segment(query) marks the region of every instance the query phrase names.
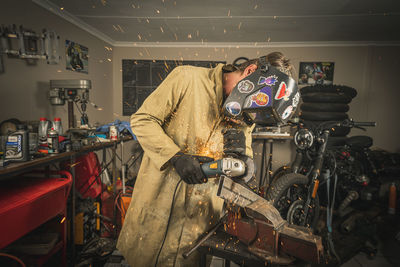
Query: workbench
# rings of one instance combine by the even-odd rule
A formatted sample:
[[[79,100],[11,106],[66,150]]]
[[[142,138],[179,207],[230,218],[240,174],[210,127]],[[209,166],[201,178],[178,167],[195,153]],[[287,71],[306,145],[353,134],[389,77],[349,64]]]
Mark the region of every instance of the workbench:
[[[117,145],[132,140],[132,137],[124,137],[115,141],[96,143],[92,145],[84,146],[79,151],[72,151],[48,155],[25,162],[11,163],[4,167],[0,167],[0,227],[1,231],[0,250],[11,243],[57,215],[67,217],[66,208],[66,200],[68,196],[71,187],[71,233],[74,233],[75,203],[76,193],[74,183],[74,178],[75,172],[73,166],[77,157],[84,154],[95,151],[103,150],[103,164],[106,159],[106,149],[112,149],[112,170],[113,177],[117,177],[116,158],[116,153]],[[48,166],[63,161],[71,161],[71,167],[70,174],[67,172],[60,172],[67,179],[54,178],[54,172],[50,171]],[[74,244],[74,234],[70,235],[72,258],[72,262],[74,262],[76,252]],[[42,178],[30,177],[30,173],[41,168]],[[65,243],[63,244],[64,250],[63,255],[65,258]],[[62,240],[66,236],[62,234]]]

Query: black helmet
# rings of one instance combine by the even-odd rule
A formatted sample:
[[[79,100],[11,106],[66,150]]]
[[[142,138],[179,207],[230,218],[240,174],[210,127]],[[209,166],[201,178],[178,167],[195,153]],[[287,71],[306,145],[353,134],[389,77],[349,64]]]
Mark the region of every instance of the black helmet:
[[[295,80],[271,65],[267,62],[265,57],[259,58],[259,66],[256,71],[239,81],[225,101],[223,106],[225,115],[237,119],[241,119],[249,124],[255,123],[264,126],[275,126],[287,122],[295,111],[299,101],[300,96]]]

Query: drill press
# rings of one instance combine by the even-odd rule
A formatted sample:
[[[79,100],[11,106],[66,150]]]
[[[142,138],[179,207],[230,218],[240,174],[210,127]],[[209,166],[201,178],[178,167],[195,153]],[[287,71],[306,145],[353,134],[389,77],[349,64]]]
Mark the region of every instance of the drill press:
[[[64,105],[66,100],[68,103],[68,125],[69,129],[75,128],[74,110],[73,107],[74,102],[78,104],[79,102],[81,105],[81,125],[88,125],[88,117],[86,113],[86,107],[89,100],[89,89],[91,89],[91,80],[50,80],[49,100],[52,105]]]

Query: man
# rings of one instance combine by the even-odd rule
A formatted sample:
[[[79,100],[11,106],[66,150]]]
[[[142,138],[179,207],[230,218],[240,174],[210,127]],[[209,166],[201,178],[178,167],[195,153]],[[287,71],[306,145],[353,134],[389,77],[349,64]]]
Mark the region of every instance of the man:
[[[214,159],[220,159],[224,150],[222,130],[232,126],[232,122],[225,119],[222,108],[224,100],[228,97],[238,82],[258,69],[258,59],[244,63],[238,67],[220,64],[213,69],[185,66],[175,68],[162,83],[146,100],[141,107],[131,118],[131,127],[144,151],[143,159],[123,228],[121,231],[117,246],[132,267],[163,266],[198,266],[199,256],[197,252],[185,260],[181,255],[190,248],[197,238],[216,223],[221,215],[223,200],[215,196],[218,184],[217,178],[206,181],[199,164],[206,159],[192,155],[212,157]],[[252,157],[251,142],[251,132],[253,128],[243,124],[233,125],[245,133],[245,142],[238,134],[237,143],[245,145],[245,154]],[[281,53],[271,53],[265,57],[271,64],[286,72],[290,69],[290,64]]]

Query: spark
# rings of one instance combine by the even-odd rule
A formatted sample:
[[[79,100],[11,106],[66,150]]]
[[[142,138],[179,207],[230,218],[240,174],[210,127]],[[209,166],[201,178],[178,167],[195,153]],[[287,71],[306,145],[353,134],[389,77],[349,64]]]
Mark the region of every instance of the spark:
[[[239,31],[240,30],[242,23],[241,21],[238,26]]]
[[[61,225],[66,219],[65,215],[60,222]]]
[[[138,53],[140,54],[138,55],[143,56],[143,53],[141,52]]]
[[[146,19],[146,22],[149,23],[150,23],[149,19]]]
[[[138,34],[139,41],[140,40],[142,40],[142,38],[140,34]]]
[[[160,28],[160,29],[163,34],[164,32],[164,31],[161,25]]]
[[[227,31],[225,30],[227,29],[224,29],[224,33],[225,35]]]
[[[176,33],[174,33],[174,35],[177,42],[178,38],[178,37]]]
[[[58,73],[61,73],[63,71],[61,70],[57,70]]]
[[[157,8],[156,10],[156,13],[159,14],[160,14],[160,12]]]
[[[199,30],[197,30],[196,33],[197,37],[199,37]]]
[[[228,13],[228,15],[226,16],[230,17],[231,10],[229,8]]]
[[[188,37],[188,39],[192,39],[192,36],[189,32]]]
[[[136,9],[135,8],[137,7],[133,4],[131,4],[132,8]]]
[[[110,62],[113,61],[109,58],[106,59]]]
[[[254,10],[258,8],[258,7],[257,3],[254,7]]]
[[[64,9],[64,7],[62,7],[59,9],[63,11]]]

